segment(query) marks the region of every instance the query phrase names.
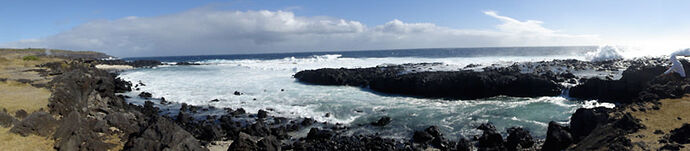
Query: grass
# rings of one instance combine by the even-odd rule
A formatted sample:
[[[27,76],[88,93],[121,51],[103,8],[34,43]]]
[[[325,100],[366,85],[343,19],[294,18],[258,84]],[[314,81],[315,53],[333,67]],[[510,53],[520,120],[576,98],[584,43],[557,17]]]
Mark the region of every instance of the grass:
[[[668,99],[660,100],[661,103],[660,110],[646,110],[645,112],[639,111],[635,111],[635,112],[628,110],[633,116],[641,120],[641,123],[646,126],[646,129],[642,129],[637,132],[626,136],[634,143],[641,142],[650,147],[649,149],[656,150],[664,145],[658,142],[661,138],[672,130],[681,127],[685,123],[690,123],[690,112],[687,111],[690,109],[690,95],[679,99]],[[663,134],[654,134],[654,130],[660,130],[664,132]],[[642,150],[636,146],[635,146],[634,150]],[[651,107],[653,104],[647,104],[647,107]],[[689,145],[685,145],[686,148],[690,147]],[[679,116],[681,119],[677,119]],[[643,136],[645,137],[638,137]]]
[[[35,61],[40,59],[36,56],[24,56],[22,59],[22,60],[27,61]]]
[[[42,88],[37,88],[27,84],[11,81],[4,82],[0,82],[0,109],[3,108],[7,109],[10,114],[14,114],[18,110],[22,109],[30,113],[38,110],[41,108],[47,109],[47,107],[51,93],[48,89]]]
[[[23,136],[16,134],[8,132],[10,128],[6,128],[0,127],[0,150],[5,151],[41,151],[54,150],[53,148],[54,144],[54,140],[44,137],[34,135],[30,135],[26,137],[21,137]]]

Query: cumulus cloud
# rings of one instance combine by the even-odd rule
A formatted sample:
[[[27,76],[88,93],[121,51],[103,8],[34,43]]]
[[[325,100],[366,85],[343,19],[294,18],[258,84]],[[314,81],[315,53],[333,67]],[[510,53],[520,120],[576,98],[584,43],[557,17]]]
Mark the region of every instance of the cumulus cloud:
[[[439,26],[431,23],[407,23],[396,19],[382,25],[368,26],[357,21],[328,17],[302,17],[288,11],[229,11],[195,9],[165,16],[149,17],[127,17],[119,19],[91,21],[55,35],[34,39],[29,39],[0,44],[0,47],[39,47],[64,49],[101,51],[115,56],[147,56],[251,53],[278,52],[321,51],[412,48],[523,46],[564,45],[592,45],[599,39],[594,35],[577,35],[565,34],[543,27],[541,21],[529,20],[523,21],[500,15],[492,10],[483,13],[502,22],[493,30],[479,30],[457,29]]]

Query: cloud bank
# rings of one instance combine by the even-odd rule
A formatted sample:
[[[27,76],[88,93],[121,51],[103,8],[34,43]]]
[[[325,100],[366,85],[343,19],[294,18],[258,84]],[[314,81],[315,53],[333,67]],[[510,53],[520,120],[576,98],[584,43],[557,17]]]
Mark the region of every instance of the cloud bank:
[[[101,51],[112,55],[125,57],[134,56],[155,56],[254,53],[279,52],[358,50],[416,48],[462,47],[532,46],[577,45],[595,45],[599,39],[596,35],[576,35],[560,33],[554,30],[543,27],[541,21],[531,20],[523,21],[500,15],[493,11],[486,11],[485,14],[502,22],[493,29],[485,30],[457,29],[439,26],[431,23],[407,23],[396,19],[382,25],[368,26],[357,21],[328,17],[302,17],[288,11],[228,11],[195,9],[171,15],[152,17],[129,17],[113,20],[99,20],[86,23],[69,30],[47,37],[23,40],[0,44],[0,47],[13,47],[17,48],[32,47],[55,48],[60,49]]]

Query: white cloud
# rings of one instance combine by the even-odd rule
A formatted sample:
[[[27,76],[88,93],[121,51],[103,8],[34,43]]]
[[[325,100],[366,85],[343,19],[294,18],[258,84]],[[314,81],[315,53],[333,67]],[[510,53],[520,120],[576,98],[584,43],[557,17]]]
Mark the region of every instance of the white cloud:
[[[23,40],[1,44],[0,47],[40,47],[79,50],[95,50],[118,56],[148,56],[250,53],[273,52],[319,51],[348,50],[447,47],[524,46],[557,45],[587,45],[596,44],[598,37],[593,35],[575,35],[563,34],[542,26],[542,22],[533,20],[521,21],[489,11],[483,13],[502,21],[494,30],[468,30],[443,27],[430,23],[406,23],[396,19],[382,25],[368,27],[360,22],[329,17],[302,17],[288,11],[226,11],[195,9],[171,15],[152,17],[127,17],[115,20],[99,20],[80,25],[68,31],[42,38]]]

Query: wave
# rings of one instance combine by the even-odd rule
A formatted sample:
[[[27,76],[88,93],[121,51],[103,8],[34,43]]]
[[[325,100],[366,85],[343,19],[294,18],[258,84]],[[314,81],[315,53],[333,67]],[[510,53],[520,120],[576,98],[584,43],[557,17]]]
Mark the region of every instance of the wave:
[[[595,51],[586,53],[586,58],[591,61],[594,62],[608,61],[615,60],[619,60],[623,59],[623,56],[621,55],[621,51],[619,47],[610,45],[603,45],[605,46],[601,46]]]

